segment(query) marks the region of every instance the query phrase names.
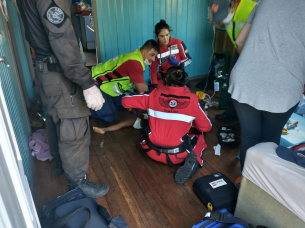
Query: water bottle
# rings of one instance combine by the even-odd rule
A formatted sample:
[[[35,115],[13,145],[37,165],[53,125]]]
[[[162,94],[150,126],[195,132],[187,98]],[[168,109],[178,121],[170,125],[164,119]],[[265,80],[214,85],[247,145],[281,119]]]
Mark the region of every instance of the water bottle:
[[[215,92],[218,92],[219,90],[219,81],[220,80],[216,79],[214,81],[214,88]]]

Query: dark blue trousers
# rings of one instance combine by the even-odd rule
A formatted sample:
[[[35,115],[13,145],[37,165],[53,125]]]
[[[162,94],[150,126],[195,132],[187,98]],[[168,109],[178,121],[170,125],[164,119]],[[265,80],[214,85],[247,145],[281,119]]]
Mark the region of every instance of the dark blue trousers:
[[[90,117],[101,119],[105,121],[110,122],[114,121],[117,117],[117,110],[125,109],[124,108],[121,102],[123,95],[116,97],[112,97],[102,91],[101,92],[105,100],[105,102],[100,110],[96,111],[90,109],[91,113],[91,115]]]

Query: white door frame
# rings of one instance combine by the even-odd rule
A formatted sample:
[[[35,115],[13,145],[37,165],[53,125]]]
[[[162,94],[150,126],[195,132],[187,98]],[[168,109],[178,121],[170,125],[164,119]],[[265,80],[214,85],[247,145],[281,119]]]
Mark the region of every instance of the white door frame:
[[[0,83],[0,156],[0,181],[1,185],[0,190],[0,227],[11,228],[41,228],[40,224],[26,176],[25,177],[22,160],[13,129],[2,89],[1,82]]]

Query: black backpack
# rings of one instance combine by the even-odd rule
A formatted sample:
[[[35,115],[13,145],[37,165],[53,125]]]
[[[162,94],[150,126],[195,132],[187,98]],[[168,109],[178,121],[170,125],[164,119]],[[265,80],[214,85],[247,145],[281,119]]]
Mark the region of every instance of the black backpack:
[[[42,207],[40,220],[42,228],[97,228],[128,228],[124,220],[120,215],[112,219],[106,209],[102,206],[97,204],[96,200],[88,197],[83,193],[81,189],[77,188],[77,189],[72,190],[63,195],[58,197]]]

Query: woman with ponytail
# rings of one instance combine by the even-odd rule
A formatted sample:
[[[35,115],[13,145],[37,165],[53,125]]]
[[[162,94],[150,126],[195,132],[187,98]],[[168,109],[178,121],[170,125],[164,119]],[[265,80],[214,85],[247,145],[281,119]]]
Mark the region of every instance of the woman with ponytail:
[[[204,110],[200,106],[198,98],[185,87],[186,73],[179,66],[175,66],[168,69],[164,78],[164,83],[163,88],[158,88],[140,95],[126,96],[122,99],[122,105],[126,108],[133,108],[147,110],[149,126],[145,127],[141,140],[142,147],[149,157],[155,160],[172,166],[184,162],[184,165],[178,168],[175,175],[175,180],[178,184],[182,184],[186,181],[197,171],[199,167],[203,165],[203,161],[201,157],[203,149],[207,147],[202,135],[189,135],[188,132],[192,126],[201,132],[205,132],[210,131],[212,125]]]
[[[171,37],[170,36],[171,29],[169,25],[164,20],[160,20],[160,22],[155,25],[155,35],[158,40],[158,43],[160,47],[160,52],[158,55],[156,60],[151,64],[150,69],[151,83],[154,89],[158,87],[156,86],[163,87],[163,82],[165,74],[170,67],[174,66],[178,66],[183,69],[187,66],[192,62],[191,58],[184,42],[178,39]],[[159,73],[158,70],[158,65],[159,67]]]

